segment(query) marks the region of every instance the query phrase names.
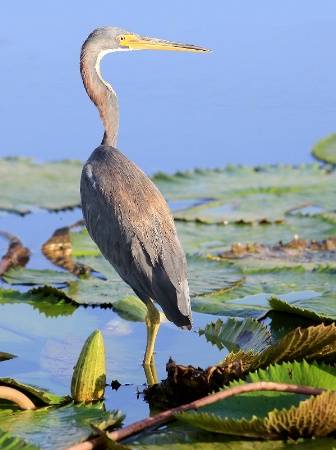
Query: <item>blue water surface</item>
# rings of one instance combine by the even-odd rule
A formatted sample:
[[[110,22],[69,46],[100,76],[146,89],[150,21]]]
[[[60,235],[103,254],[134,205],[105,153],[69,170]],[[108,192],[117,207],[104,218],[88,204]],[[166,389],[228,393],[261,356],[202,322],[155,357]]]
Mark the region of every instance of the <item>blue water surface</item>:
[[[66,158],[85,160],[101,140],[103,131],[99,116],[84,91],[79,73],[79,54],[82,43],[92,30],[102,25],[115,25],[145,35],[197,44],[211,49],[213,54],[201,54],[170,52],[121,52],[105,57],[102,63],[102,74],[114,87],[119,96],[121,118],[118,148],[149,174],[159,170],[170,172],[198,167],[215,167],[241,163],[250,165],[311,162],[310,149],[317,141],[336,130],[335,46],[336,42],[336,3],[332,0],[295,0],[272,1],[224,0],[181,2],[175,0],[165,3],[152,0],[122,2],[77,0],[35,1],[2,0],[0,7],[1,24],[0,33],[1,80],[0,127],[0,156],[23,155],[42,161]]]

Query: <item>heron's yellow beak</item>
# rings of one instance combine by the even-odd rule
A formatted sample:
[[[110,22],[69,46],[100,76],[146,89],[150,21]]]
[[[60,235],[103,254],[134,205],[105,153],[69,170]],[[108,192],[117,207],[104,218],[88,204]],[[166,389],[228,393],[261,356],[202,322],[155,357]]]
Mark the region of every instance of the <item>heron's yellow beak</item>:
[[[210,50],[200,47],[194,45],[175,42],[167,41],[159,39],[140,36],[135,34],[127,34],[123,35],[119,35],[117,39],[121,47],[127,47],[134,50],[141,50],[145,49],[150,50],[168,50],[190,52],[212,52]]]

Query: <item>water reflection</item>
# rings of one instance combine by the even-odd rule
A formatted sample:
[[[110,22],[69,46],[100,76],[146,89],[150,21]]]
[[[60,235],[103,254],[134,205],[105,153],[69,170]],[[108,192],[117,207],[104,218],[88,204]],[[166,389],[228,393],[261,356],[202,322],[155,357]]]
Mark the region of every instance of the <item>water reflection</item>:
[[[100,329],[104,336],[106,356],[107,384],[116,379],[123,385],[117,392],[107,388],[105,404],[108,409],[120,409],[127,415],[126,424],[148,414],[148,405],[137,397],[137,391],[142,392],[146,380],[142,365],[143,354],[146,343],[145,327],[143,323],[125,321],[110,309],[90,308],[79,307],[69,315],[47,316],[31,305],[17,304],[0,305],[0,341],[4,343],[1,350],[17,355],[17,358],[2,362],[2,377],[9,377],[21,382],[35,385],[60,395],[68,395],[74,366],[85,340],[93,330]],[[157,339],[155,359],[159,380],[166,378],[165,366],[170,356],[180,364],[191,364],[205,368],[223,359],[227,353],[225,349],[221,352],[196,333],[183,331],[168,322],[163,322]],[[215,317],[194,313],[195,328],[203,327]],[[133,386],[125,387],[125,383]]]

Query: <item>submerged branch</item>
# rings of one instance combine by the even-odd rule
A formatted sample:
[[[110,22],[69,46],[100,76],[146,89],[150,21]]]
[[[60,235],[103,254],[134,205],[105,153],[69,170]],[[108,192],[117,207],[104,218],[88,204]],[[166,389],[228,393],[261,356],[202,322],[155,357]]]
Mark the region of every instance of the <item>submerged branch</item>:
[[[109,439],[116,442],[129,437],[152,427],[157,427],[175,419],[175,414],[203,407],[227,398],[249,392],[264,391],[270,391],[287,392],[308,395],[318,395],[327,390],[308,386],[271,382],[255,382],[233,387],[202,398],[193,402],[173,408],[134,423],[124,428],[107,433],[106,436],[101,436],[74,446],[68,448],[67,450],[92,450],[97,448]]]

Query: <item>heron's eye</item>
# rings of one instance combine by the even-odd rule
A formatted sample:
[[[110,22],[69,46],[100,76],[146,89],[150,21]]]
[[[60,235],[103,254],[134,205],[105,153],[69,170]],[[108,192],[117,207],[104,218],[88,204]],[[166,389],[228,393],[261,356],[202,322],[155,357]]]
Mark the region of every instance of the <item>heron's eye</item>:
[[[117,37],[117,41],[120,43],[125,40],[125,36],[124,35],[120,35],[118,36]]]

